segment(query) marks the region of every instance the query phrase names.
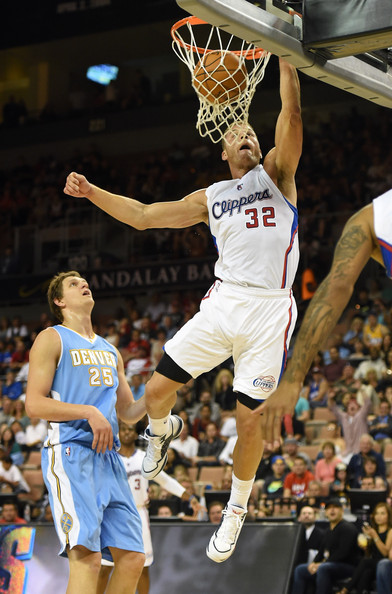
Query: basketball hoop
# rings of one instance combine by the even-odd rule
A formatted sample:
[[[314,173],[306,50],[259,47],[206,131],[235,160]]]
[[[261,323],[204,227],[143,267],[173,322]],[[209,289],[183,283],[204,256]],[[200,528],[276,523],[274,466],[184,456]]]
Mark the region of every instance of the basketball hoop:
[[[213,143],[220,142],[228,128],[235,122],[247,123],[250,104],[258,84],[262,79],[271,54],[268,52],[215,27],[196,17],[190,16],[175,23],[171,30],[173,50],[179,58],[190,70],[192,78],[192,85],[198,97],[200,104],[197,119],[196,128],[202,137],[209,136]],[[201,40],[196,43],[195,30],[198,25],[198,36]],[[237,139],[233,136],[233,142]]]

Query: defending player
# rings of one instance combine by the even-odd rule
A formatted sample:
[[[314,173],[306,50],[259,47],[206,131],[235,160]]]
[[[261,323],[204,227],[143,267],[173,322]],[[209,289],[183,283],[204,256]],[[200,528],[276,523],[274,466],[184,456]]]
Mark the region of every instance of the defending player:
[[[113,594],[135,592],[144,562],[142,535],[140,518],[132,498],[123,464],[116,450],[119,445],[116,413],[127,422],[135,422],[145,415],[144,398],[135,402],[125,377],[122,359],[116,348],[94,333],[91,321],[91,312],[95,303],[87,282],[75,270],[56,275],[49,284],[48,295],[49,305],[61,324],[42,331],[37,337],[31,350],[26,398],[26,411],[31,416],[46,419],[49,423],[48,437],[42,451],[42,472],[48,490],[55,527],[61,543],[60,555],[68,556],[70,572],[67,593],[95,594],[101,561],[101,551],[108,546],[115,562],[115,568],[107,592]]]
[[[389,190],[350,218],[346,224],[335,250],[333,262],[330,272],[318,289],[311,301],[295,342],[293,353],[278,389],[268,401],[252,411],[256,417],[261,411],[267,441],[271,443],[280,439],[280,419],[283,414],[292,414],[306,374],[316,353],[333,330],[350,299],[355,284],[363,268],[371,257],[385,267],[388,276],[392,279],[392,190]]]
[[[145,564],[137,586],[137,594],[148,594],[150,581],[149,574],[149,568],[153,562],[153,552],[150,528],[148,506],[148,493],[149,481],[142,476],[141,471],[144,452],[134,446],[137,438],[136,426],[120,422],[119,435],[121,446],[119,453],[124,464],[134,500],[141,518],[143,531],[143,541],[145,553]],[[189,496],[185,488],[176,480],[163,471],[153,480],[167,491],[186,501],[190,501],[194,514],[204,509],[194,495]],[[102,565],[98,585],[97,594],[103,594],[113,567],[113,562],[108,560],[105,554],[105,559],[102,559]]]
[[[178,201],[145,205],[135,200],[109,193],[90,184],[84,176],[72,172],[67,179],[65,193],[77,197],[86,196],[89,200],[112,216],[138,229],[157,228],[181,228],[202,222],[209,224],[219,255],[215,268],[217,280],[202,301],[200,310],[165,346],[165,353],[152,377],[146,385],[145,393],[149,424],[146,434],[149,443],[143,465],[143,475],[147,478],[154,478],[165,465],[167,447],[174,434],[179,434],[182,427],[179,419],[169,416],[176,399],[176,390],[191,378],[195,378],[233,356],[235,368],[234,389],[237,394],[237,412],[236,417],[238,438],[233,455],[233,479],[230,499],[223,513],[222,523],[211,539],[206,553],[215,562],[222,562],[232,554],[246,514],[247,504],[263,449],[263,434],[260,419],[251,413],[276,387],[285,364],[288,345],[296,319],[296,307],[291,288],[298,264],[297,220],[295,175],[302,149],[302,129],[299,82],[295,68],[280,59],[280,93],[282,105],[275,130],[275,146],[266,156],[262,167],[259,162],[262,156],[258,140],[249,124],[238,123],[226,133],[225,139],[234,143],[224,142],[222,159],[228,162],[232,178],[195,192]]]

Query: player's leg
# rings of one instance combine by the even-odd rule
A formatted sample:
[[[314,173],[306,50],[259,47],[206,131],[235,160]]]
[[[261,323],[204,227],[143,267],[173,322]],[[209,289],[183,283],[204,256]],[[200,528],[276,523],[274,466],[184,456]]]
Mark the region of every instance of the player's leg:
[[[79,594],[81,591],[84,594],[96,594],[98,580],[101,564],[101,553],[91,551],[83,546],[79,545],[67,550],[69,565],[69,579],[66,594]]]
[[[170,379],[161,373],[175,374],[176,364],[165,354],[163,358],[166,364],[162,369],[162,373],[155,371],[152,377],[146,385],[145,392],[145,396],[147,411],[149,418],[149,424],[145,432],[144,436],[148,441],[148,445],[142,467],[142,473],[145,478],[152,479],[159,473],[166,464],[167,456],[167,450],[171,441],[180,435],[183,427],[183,422],[181,418],[176,415],[171,415],[171,409],[174,405],[176,401],[176,391],[191,377],[182,370],[179,371],[183,373],[186,380],[181,382],[181,376],[178,381]]]
[[[164,466],[166,461],[166,454],[170,441],[181,433],[183,423],[180,418],[169,414],[176,400],[176,391],[192,378],[196,378],[202,373],[209,371],[228,358],[231,354],[231,342],[223,335],[217,322],[216,309],[220,306],[217,292],[219,283],[215,283],[202,301],[200,311],[179,330],[174,337],[165,344],[165,352],[152,377],[146,385],[145,396],[147,411],[149,418],[149,426],[146,431],[145,436],[149,442],[142,469],[143,476],[149,479],[154,478]]]
[[[113,547],[109,547],[114,561],[114,569],[109,581],[109,584],[106,590],[106,594],[135,594],[139,579],[143,569],[145,557],[143,553],[142,553],[120,549]]]
[[[235,547],[246,516],[248,502],[254,482],[255,474],[261,459],[263,451],[263,440],[260,417],[251,414],[252,409],[237,400],[237,413],[236,417],[238,438],[233,453],[233,468],[231,494],[228,503],[222,513],[222,522],[213,535],[207,548],[207,556],[215,562],[225,561],[233,552]],[[249,402],[257,404],[257,402],[249,398]],[[244,400],[245,396],[241,395]]]
[[[137,589],[138,594],[148,594],[149,592],[150,579],[149,576],[149,567],[144,567],[138,582]]]
[[[105,594],[106,589],[108,582],[114,566],[114,562],[107,562],[107,565],[101,564],[100,572],[99,573],[97,587],[96,594]]]

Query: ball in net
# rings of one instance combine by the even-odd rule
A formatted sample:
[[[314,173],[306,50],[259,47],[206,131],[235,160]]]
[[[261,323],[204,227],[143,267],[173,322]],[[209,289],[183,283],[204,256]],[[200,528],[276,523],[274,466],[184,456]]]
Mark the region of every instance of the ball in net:
[[[193,85],[196,91],[201,95],[210,103],[229,103],[237,100],[246,89],[248,82],[248,74],[245,66],[234,53],[227,51],[210,51],[204,55],[200,61],[196,64],[193,74]]]

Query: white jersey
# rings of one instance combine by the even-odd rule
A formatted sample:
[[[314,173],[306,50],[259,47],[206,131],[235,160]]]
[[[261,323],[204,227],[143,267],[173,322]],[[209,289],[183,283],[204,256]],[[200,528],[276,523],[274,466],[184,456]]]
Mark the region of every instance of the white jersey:
[[[297,232],[298,228],[298,211],[283,195],[265,171],[262,165],[258,165],[241,178],[218,182],[208,187],[206,191],[210,228],[219,256],[215,266],[215,274],[217,278],[237,285],[258,287],[273,290],[291,287],[296,274],[299,258],[299,253]]]
[[[374,226],[376,236],[378,240],[382,255],[387,274],[392,279],[392,190],[389,191],[373,200]]]
[[[145,556],[145,567],[149,567],[153,562],[153,553],[147,505],[149,500],[148,493],[149,481],[141,475],[142,462],[146,453],[136,448],[134,452],[129,458],[120,454],[120,457],[125,467],[129,485],[142,522],[142,531]],[[180,498],[185,490],[176,480],[163,471],[153,480],[169,491]],[[112,565],[112,562],[104,562],[105,565]]]

